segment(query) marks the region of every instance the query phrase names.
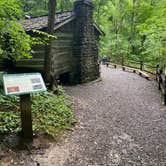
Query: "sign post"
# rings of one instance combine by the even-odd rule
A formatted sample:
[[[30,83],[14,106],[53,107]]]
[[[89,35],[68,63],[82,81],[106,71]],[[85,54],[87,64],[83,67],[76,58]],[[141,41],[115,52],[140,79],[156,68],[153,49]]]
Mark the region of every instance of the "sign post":
[[[33,138],[32,122],[31,107],[30,94],[24,94],[26,95],[21,95],[20,98],[20,102],[21,116],[22,132],[22,136],[27,139],[30,140],[34,139]]]
[[[32,120],[31,109],[31,100],[30,95],[31,93],[40,92],[46,91],[46,87],[44,83],[43,79],[40,73],[27,73],[25,74],[4,74],[3,77],[3,81],[5,93],[5,95],[19,95],[20,97],[20,104],[21,116],[22,134],[23,137],[28,140],[33,140]]]

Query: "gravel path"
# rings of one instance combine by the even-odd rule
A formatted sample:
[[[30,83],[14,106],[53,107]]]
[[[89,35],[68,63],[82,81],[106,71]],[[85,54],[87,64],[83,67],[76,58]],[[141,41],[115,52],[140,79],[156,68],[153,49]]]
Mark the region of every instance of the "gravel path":
[[[73,131],[66,134],[65,139],[56,145],[54,145],[48,149],[46,154],[35,156],[35,158],[41,166],[166,166],[166,111],[164,111],[164,107],[161,103],[161,97],[156,84],[154,81],[149,81],[135,74],[124,72],[119,69],[113,69],[102,67],[101,69],[102,77],[102,81],[91,84],[75,86],[66,88],[67,93],[73,98],[75,105],[75,111],[77,119],[79,119],[80,123]]]

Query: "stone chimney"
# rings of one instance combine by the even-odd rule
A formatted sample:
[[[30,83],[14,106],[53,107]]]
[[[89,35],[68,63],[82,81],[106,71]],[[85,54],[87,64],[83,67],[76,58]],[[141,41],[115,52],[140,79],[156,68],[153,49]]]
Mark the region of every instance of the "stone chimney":
[[[83,83],[95,80],[99,77],[99,73],[98,56],[98,48],[94,30],[93,21],[93,12],[94,6],[91,0],[76,0],[74,4],[74,11],[76,15],[76,18],[74,28],[74,55],[76,59],[76,63],[77,65],[75,69],[75,79],[77,83]]]

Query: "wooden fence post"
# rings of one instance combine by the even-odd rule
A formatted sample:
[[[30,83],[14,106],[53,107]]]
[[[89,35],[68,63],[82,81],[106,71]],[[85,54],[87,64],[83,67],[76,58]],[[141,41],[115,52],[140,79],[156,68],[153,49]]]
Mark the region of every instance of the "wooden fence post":
[[[162,71],[163,73],[162,69],[159,69],[159,80],[158,89],[161,90],[162,76],[161,78],[162,75]]]
[[[123,67],[124,65],[124,57],[122,55],[121,64]]]
[[[143,61],[141,61],[140,64],[140,70],[143,70]]]
[[[164,103],[166,106],[166,77],[165,73],[163,74],[165,75],[164,78],[165,78],[164,83]]]
[[[159,63],[156,67],[156,81],[158,81],[159,71]]]

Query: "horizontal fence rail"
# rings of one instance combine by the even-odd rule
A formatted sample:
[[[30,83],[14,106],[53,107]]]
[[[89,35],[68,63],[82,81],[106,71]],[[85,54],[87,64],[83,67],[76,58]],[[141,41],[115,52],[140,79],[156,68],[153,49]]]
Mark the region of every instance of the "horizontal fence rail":
[[[137,74],[142,75],[146,78],[149,79],[149,78],[148,74],[145,73],[148,73],[154,75],[156,78],[157,83],[158,81],[158,88],[161,92],[164,97],[164,103],[166,106],[166,68],[165,70],[161,69],[159,65],[155,66],[150,65],[146,63],[136,61],[132,60],[128,60],[125,64],[123,60],[121,63],[114,63],[106,62],[106,66],[108,67],[110,65],[114,67],[114,68],[121,67],[123,70],[124,71],[128,69],[128,70],[132,70],[135,73],[139,73]]]

